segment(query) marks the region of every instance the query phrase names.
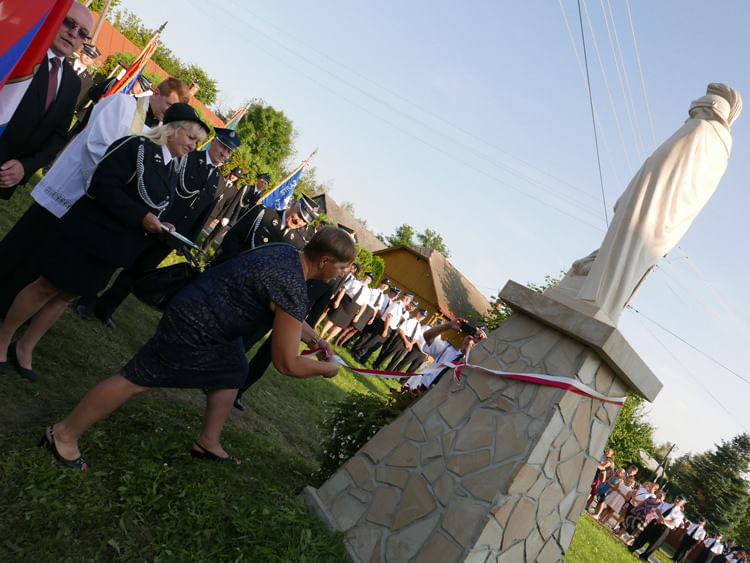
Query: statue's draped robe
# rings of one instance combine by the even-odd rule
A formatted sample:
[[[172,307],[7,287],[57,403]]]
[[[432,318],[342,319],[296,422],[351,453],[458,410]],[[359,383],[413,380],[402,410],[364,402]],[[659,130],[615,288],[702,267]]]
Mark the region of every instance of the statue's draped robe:
[[[579,299],[590,301],[616,322],[641,280],[657,261],[674,247],[714,192],[727,166],[732,140],[728,126],[722,121],[718,121],[710,109],[699,107],[692,110],[690,119],[646,160],[616,204],[614,217],[603,242],[577,295]]]

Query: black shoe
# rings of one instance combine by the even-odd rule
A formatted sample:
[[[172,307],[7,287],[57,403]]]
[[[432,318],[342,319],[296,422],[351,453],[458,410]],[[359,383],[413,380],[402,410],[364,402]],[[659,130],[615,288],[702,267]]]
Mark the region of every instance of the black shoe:
[[[38,380],[37,374],[32,369],[28,369],[21,366],[17,358],[16,353],[16,342],[12,342],[8,350],[8,355],[14,365],[16,372],[22,377],[33,383]]]
[[[244,406],[241,401],[241,397],[239,396],[234,400],[233,407],[241,411],[245,411]]]
[[[104,319],[100,319],[102,323],[103,323],[105,327],[111,330],[115,330],[117,328],[111,317],[108,317]]]
[[[227,463],[240,464],[242,461],[234,456],[221,457],[208,450],[197,442],[194,442],[194,446],[191,450],[191,456],[194,458]]]
[[[57,461],[66,467],[85,471],[89,469],[89,467],[82,455],[72,460],[64,458],[61,456],[56,447],[55,443],[53,427],[48,427],[49,435],[45,431],[39,443],[39,447],[47,446]]]
[[[92,314],[91,309],[84,305],[79,302],[74,306],[74,310],[82,320],[87,321],[91,320]]]

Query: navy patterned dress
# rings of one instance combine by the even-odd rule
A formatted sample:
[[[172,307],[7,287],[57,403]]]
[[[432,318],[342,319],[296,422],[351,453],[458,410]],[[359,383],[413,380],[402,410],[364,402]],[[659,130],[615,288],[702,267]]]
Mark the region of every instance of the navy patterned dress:
[[[247,362],[242,336],[250,333],[262,335],[272,328],[273,314],[269,307],[272,302],[296,319],[303,323],[308,307],[307,288],[299,258],[299,251],[289,244],[275,244],[262,247],[238,256],[208,270],[171,300],[158,326],[155,334],[122,370],[122,375],[131,382],[146,387],[202,388],[215,389],[240,388],[247,376]]]

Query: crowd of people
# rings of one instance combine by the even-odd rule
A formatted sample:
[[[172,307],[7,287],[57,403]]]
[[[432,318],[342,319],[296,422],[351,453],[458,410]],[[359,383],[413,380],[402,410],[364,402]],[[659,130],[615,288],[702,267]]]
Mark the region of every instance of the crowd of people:
[[[631,552],[638,554],[640,559],[648,561],[651,555],[661,547],[673,531],[680,530],[684,533],[672,556],[674,562],[691,561],[695,563],[747,563],[749,551],[743,546],[737,545],[730,539],[724,540],[720,531],[708,536],[705,528],[706,519],[700,516],[691,521],[687,519],[684,510],[686,499],[681,495],[675,496],[671,503],[667,501],[666,495],[657,482],[645,481],[641,483],[637,482],[638,467],[631,465],[626,468],[617,468],[614,461],[614,450],[608,447],[599,463],[585,507],[602,526],[611,526],[613,533],[624,541]]]
[[[8,199],[41,168],[46,172],[31,193],[33,202],[0,242],[0,262],[8,274],[0,277],[0,374],[12,367],[17,374],[33,383],[39,379],[32,363],[37,345],[69,305],[85,320],[95,318],[115,330],[113,315],[140,277],[152,271],[174,250],[186,254],[185,240],[201,242],[200,252],[207,260],[205,271],[170,300],[154,335],[117,374],[93,387],[67,417],[46,429],[41,441],[65,467],[88,468],[77,444],[82,433],[133,396],[155,387],[200,388],[207,394],[204,424],[191,450],[192,456],[238,464],[239,460],[221,448],[220,432],[233,405],[242,410],[242,394],[273,364],[283,374],[296,377],[333,376],[339,372],[331,344],[350,345],[356,358],[363,362],[377,352],[375,366],[410,374],[434,357],[436,366],[459,357],[485,334],[459,319],[430,328],[423,325],[428,312],[384,278],[374,287],[371,271],[357,278],[356,247],[348,231],[320,222],[318,206],[303,194],[281,211],[258,203],[271,182],[269,173],[258,173],[253,186],[242,182],[243,170],[235,167],[226,178],[220,170],[242,142],[234,130],[217,128],[205,151],[195,150],[211,131],[188,102],[191,93],[182,81],[171,76],[150,90],[141,82],[133,92],[102,96],[108,85],[93,84],[89,66],[100,53],[87,42],[94,17],[84,5],[74,1],[0,140],[0,198]],[[407,380],[407,386],[415,390],[433,385],[441,370]],[[450,328],[467,333],[461,350],[456,349],[440,336]],[[316,350],[314,357],[297,356],[300,340]],[[265,338],[248,363],[246,353]],[[311,328],[320,325],[322,338]]]

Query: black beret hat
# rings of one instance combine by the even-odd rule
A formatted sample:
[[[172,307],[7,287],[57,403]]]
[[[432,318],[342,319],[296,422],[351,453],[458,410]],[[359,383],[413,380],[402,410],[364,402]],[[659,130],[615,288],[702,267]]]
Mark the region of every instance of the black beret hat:
[[[197,123],[208,133],[209,132],[209,128],[200,118],[196,110],[186,103],[177,102],[172,104],[165,112],[163,122],[165,124],[181,121],[189,121]]]

